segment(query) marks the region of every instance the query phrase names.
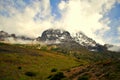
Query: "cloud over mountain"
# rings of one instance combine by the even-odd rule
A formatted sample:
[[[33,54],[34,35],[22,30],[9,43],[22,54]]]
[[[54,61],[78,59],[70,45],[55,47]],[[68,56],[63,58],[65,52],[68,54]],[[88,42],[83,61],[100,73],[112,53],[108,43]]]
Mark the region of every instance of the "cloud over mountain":
[[[113,8],[115,3],[117,2],[118,4],[120,1],[118,0],[105,0],[101,1],[97,0],[58,0],[59,2],[58,4],[54,1],[52,5],[51,2],[53,0],[26,0],[28,1],[22,0],[15,0],[17,1],[11,0],[0,0],[0,29],[6,31],[10,33],[15,33],[19,35],[25,35],[33,37],[36,37],[42,33],[45,29],[52,28],[60,28],[65,29],[71,32],[72,33],[76,32],[81,31],[98,42],[102,44],[106,43],[108,40],[105,36],[105,34],[106,32],[111,30],[112,29],[109,24],[111,23],[111,21],[109,17],[105,17],[106,14]],[[53,11],[53,9],[56,10],[56,15]],[[56,18],[57,14],[59,16]],[[56,6],[56,7],[54,6],[55,4]],[[112,41],[109,42],[112,43]]]

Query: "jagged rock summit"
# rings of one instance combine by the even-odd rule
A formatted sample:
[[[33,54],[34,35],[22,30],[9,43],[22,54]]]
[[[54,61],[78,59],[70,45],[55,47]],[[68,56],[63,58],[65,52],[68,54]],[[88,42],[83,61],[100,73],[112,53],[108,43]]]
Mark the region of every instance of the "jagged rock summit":
[[[72,38],[69,32],[61,29],[47,29],[49,30],[45,30],[42,34],[43,35],[36,40],[45,41],[60,41],[60,42],[64,41],[68,40],[67,41],[72,39]]]
[[[84,34],[81,32],[76,33],[76,35],[75,36],[71,36],[71,35],[68,31],[59,29],[47,29],[49,30],[45,30],[42,34],[40,38],[39,36],[37,39],[37,41],[41,41],[46,43],[49,44],[57,44],[64,45],[64,47],[67,45],[76,47],[76,45],[80,48],[82,46],[90,50],[91,51],[102,51],[106,49],[105,47],[97,43],[92,39],[88,37]]]

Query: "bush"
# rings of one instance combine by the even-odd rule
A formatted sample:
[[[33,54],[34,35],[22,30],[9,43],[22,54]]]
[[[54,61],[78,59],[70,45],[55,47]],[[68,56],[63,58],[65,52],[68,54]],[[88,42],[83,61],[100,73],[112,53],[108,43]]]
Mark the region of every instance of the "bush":
[[[68,69],[65,71],[69,72],[72,70]]]
[[[47,46],[43,46],[39,49],[45,51],[47,50]]]
[[[88,75],[84,75],[82,76],[81,76],[77,79],[80,80],[89,80],[89,76]]]
[[[51,75],[46,78],[50,79],[53,75]]]
[[[60,50],[58,49],[60,48],[51,48],[51,50],[56,51]]]
[[[63,73],[64,72],[58,72],[58,73],[52,76],[50,80],[60,80],[65,77]]]
[[[57,70],[58,69],[55,68],[51,69],[51,72],[56,72]]]
[[[18,69],[21,70],[22,68],[23,67],[19,66]]]
[[[26,72],[25,74],[26,76],[30,76],[31,77],[36,76],[36,73],[34,72]]]

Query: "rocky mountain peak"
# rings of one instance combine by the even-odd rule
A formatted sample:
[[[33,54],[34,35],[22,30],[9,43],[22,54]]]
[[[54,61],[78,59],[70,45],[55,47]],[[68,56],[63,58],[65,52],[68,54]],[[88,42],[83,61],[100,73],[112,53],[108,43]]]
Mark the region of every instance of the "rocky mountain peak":
[[[104,50],[104,46],[101,45],[97,43],[92,39],[85,35],[84,33],[80,32],[77,33],[73,36],[71,36],[71,35],[68,31],[59,29],[47,29],[49,30],[45,30],[42,34],[40,38],[39,36],[37,39],[37,41],[42,41],[47,43],[48,44],[56,44],[56,43],[61,45],[62,46],[63,44],[65,48],[65,46],[69,47],[66,45],[73,46],[73,43],[75,48],[79,47],[80,49],[81,46],[85,47],[90,50],[93,51],[100,51]]]
[[[91,38],[90,38],[83,33],[82,32],[78,32],[78,34],[77,32],[75,36],[73,36],[76,42],[77,42],[82,45],[87,47],[91,46],[95,47],[93,46],[96,46],[97,43]]]
[[[71,36],[71,35],[68,31],[60,29],[47,29],[49,30],[45,30],[40,37],[36,38],[36,41],[41,41],[47,43],[47,44],[56,45],[56,44],[63,48],[67,49],[68,47],[70,51],[71,50],[74,50],[72,49],[76,50],[76,49],[78,50],[82,47],[89,49],[91,51],[102,51],[106,49],[105,47],[97,43],[92,39],[86,36],[84,33],[80,32],[77,33],[73,36]],[[9,34],[3,31],[0,31],[0,41],[5,41],[5,40],[9,41],[9,38],[11,41],[11,38],[16,41],[20,40],[27,41],[31,41],[35,40],[25,36],[17,36],[14,34]]]
[[[42,36],[37,40],[46,41],[56,41],[56,40],[61,42],[67,40],[71,40],[72,38],[69,32],[61,29],[47,29],[49,30],[45,30],[42,34]]]

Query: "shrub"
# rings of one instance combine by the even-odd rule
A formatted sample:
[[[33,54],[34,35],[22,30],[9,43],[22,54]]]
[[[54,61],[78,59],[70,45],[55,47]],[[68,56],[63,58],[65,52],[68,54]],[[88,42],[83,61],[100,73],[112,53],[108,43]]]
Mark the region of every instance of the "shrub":
[[[52,77],[54,75],[50,75],[47,77],[48,79]]]
[[[72,70],[68,69],[65,71],[69,72]]]
[[[52,76],[50,80],[60,80],[65,77],[63,73],[64,72],[58,72],[58,73]]]
[[[36,76],[36,73],[34,72],[26,72],[25,74],[26,76],[30,76],[31,77]]]
[[[51,69],[51,72],[56,72],[57,70],[58,69],[55,68]]]
[[[104,62],[103,61],[103,66],[108,66],[112,63],[110,62],[112,61],[108,60]]]
[[[51,48],[51,50],[56,51],[60,50],[58,49],[60,48]]]
[[[89,76],[88,75],[84,75],[82,76],[81,76],[77,79],[80,80],[89,80]]]
[[[19,66],[18,69],[21,70],[22,68],[23,67]]]
[[[46,51],[47,50],[47,46],[43,46],[42,45],[41,50]]]

